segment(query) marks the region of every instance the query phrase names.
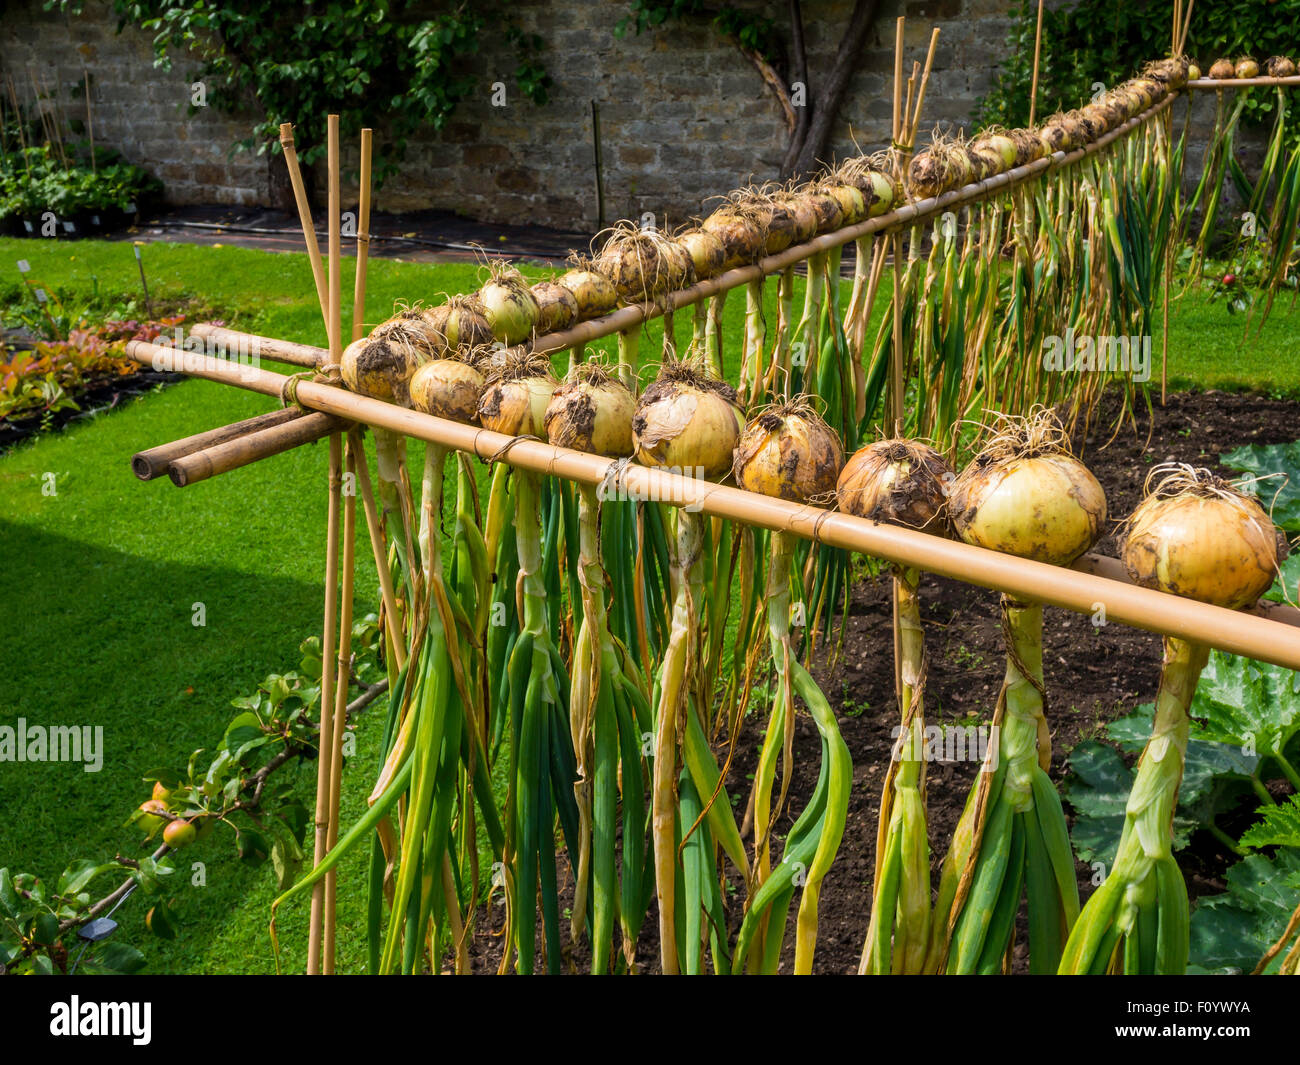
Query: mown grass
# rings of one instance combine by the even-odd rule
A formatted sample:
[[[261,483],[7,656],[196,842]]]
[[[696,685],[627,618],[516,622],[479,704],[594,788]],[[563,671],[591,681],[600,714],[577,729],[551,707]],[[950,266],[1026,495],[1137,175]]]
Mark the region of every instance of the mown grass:
[[[0,721],[104,726],[105,768],[93,775],[74,765],[0,764],[0,865],[54,879],[72,858],[141,854],[138,832],[122,823],[149,792],[141,777],[156,766],[182,767],[191,749],[215,745],[233,712],[229,700],[252,689],[264,675],[296,667],[299,641],[319,628],[324,550],[326,446],[305,447],[178,492],[165,481],[141,485],[127,463],[137,450],[269,409],[267,398],[195,379],[125,402],[113,413],[88,419],[0,456]],[[266,928],[274,886],[269,868],[251,869],[236,860],[228,832],[221,831],[186,853],[170,888],[183,928],[175,941],[153,940],[142,925],[150,900],[134,898],[118,911],[124,938],[146,950],[152,972],[266,972],[273,968]],[[318,345],[324,341],[319,312],[304,255],[154,243],[143,250],[152,298],[172,304],[199,299],[235,328]],[[1194,294],[1175,304],[1170,333],[1171,386],[1297,393],[1290,319],[1279,313],[1248,343],[1241,338],[1243,322]],[[57,243],[1,239],[0,314],[28,299],[13,263],[21,257],[31,262],[28,278],[89,315],[142,314],[136,263],[129,245],[103,242]],[[371,260],[368,317],[383,318],[397,299],[434,301],[439,293],[475,287],[474,266]],[[361,717],[356,756],[346,768],[344,822],[359,814],[376,768],[383,710],[381,702]],[[339,897],[340,970],[360,970],[363,891],[359,856],[342,869]],[[303,967],[306,908],[300,905],[280,917],[281,962],[292,972]],[[370,610],[378,597],[366,550],[358,553],[358,610]],[[744,314],[744,295],[734,292],[727,304],[724,336],[738,337]],[[314,789],[314,763],[282,770],[308,802]],[[656,359],[662,335],[656,323],[640,341],[645,361]],[[205,606],[206,626],[191,624],[195,603]],[[46,473],[55,473],[56,495],[42,494]],[[678,315],[678,337],[685,339],[689,315]],[[418,470],[423,450],[412,445],[412,464]],[[591,349],[613,351],[610,339]]]

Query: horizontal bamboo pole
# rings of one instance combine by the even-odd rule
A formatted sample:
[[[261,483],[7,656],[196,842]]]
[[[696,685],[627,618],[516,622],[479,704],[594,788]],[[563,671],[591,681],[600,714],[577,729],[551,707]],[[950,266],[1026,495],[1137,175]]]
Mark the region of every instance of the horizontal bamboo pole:
[[[191,335],[209,340],[215,345],[234,349],[243,353],[251,353],[299,366],[314,368],[327,362],[328,349],[231,330],[211,323],[197,323],[190,331]]]
[[[1089,573],[1049,565],[894,526],[882,525],[846,514],[793,503],[634,464],[623,464],[592,455],[437,418],[327,385],[302,380],[295,393],[301,405],[489,459],[496,458],[517,467],[586,484],[607,486],[629,494],[798,536],[1091,616],[1103,607],[1108,621],[1183,638],[1292,669],[1300,669],[1300,634],[1292,624],[1201,603]],[[188,360],[187,373],[269,395],[281,395],[287,378],[275,373],[197,355]],[[147,363],[165,349],[142,341],[127,344],[128,356]]]
[[[1062,151],[949,192],[909,203],[877,217],[829,232],[743,267],[739,267],[663,296],[659,302],[629,305],[600,318],[591,319],[570,328],[535,338],[520,348],[529,351],[550,354],[633,328],[649,319],[739,287],[766,276],[777,273],[820,252],[836,248],[869,234],[915,224],[953,208],[966,206],[1021,183],[1050,169],[1060,169],[1103,149],[1171,105],[1178,93],[1173,93],[1084,147],[1067,152]]]
[[[1260,77],[1241,79],[1236,78],[1224,79],[1217,79],[1205,77],[1199,79],[1191,80],[1186,83],[1186,88],[1198,90],[1230,88],[1241,88],[1271,86],[1300,86],[1300,76],[1291,76],[1279,78],[1264,76]]]
[[[291,407],[274,410],[239,422],[226,425],[136,453],[131,460],[132,470],[140,480],[149,481],[165,474],[170,463],[185,456],[303,417],[301,409]]]
[[[166,470],[176,487],[185,487],[317,440],[347,428],[346,420],[323,413],[310,413],[293,420],[221,443],[207,449],[182,456],[172,461]]]

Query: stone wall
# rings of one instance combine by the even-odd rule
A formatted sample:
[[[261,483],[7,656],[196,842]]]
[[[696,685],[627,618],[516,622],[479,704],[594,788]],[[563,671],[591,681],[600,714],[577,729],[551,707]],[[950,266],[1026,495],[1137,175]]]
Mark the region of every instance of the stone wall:
[[[422,133],[410,142],[405,165],[376,192],[377,210],[444,208],[484,220],[533,222],[589,230],[597,219],[593,158],[591,100],[600,103],[607,220],[653,212],[662,224],[699,213],[707,199],[749,181],[775,177],[786,138],[779,107],[747,60],[701,20],[617,39],[613,25],[628,9],[623,0],[516,0],[511,9],[521,27],[544,40],[542,59],[555,83],[549,103],[539,108],[523,97],[513,81],[516,58],[499,34],[485,33],[481,53],[466,61],[479,86],[457,109],[443,130]],[[256,112],[231,117],[208,107],[188,114],[195,64],[179,59],[169,73],[155,68],[148,34],[129,27],[118,35],[106,0],[87,0],[81,16],[43,12],[39,0],[8,0],[0,36],[0,66],[22,85],[31,71],[59,90],[71,112],[85,106],[72,96],[89,69],[96,141],[116,148],[160,177],[171,203],[266,204],[272,200],[271,178],[282,159],[230,150],[250,133]],[[926,103],[923,128],[942,122],[965,126],[1005,52],[1013,0],[883,0],[830,147],[838,155],[883,147],[890,133],[894,19],[900,12],[908,16],[908,60],[923,60],[931,25],[942,29]],[[806,31],[811,75],[828,68],[852,0],[805,0]],[[505,85],[505,106],[493,106],[493,83]]]

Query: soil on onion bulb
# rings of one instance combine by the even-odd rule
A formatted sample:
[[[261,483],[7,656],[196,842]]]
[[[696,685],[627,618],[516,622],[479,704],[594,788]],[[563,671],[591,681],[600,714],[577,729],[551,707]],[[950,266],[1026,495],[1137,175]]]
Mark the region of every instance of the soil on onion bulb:
[[[899,716],[894,699],[889,575],[856,582],[841,657],[830,669],[819,652],[812,672],[836,709],[839,726],[853,757],[854,775],[847,826],[840,850],[823,883],[814,973],[855,973],[869,921],[880,782],[888,768],[893,731]],[[1203,466],[1228,479],[1236,475],[1218,463],[1219,454],[1245,443],[1272,444],[1294,441],[1300,421],[1300,403],[1213,392],[1173,394],[1165,407],[1155,406],[1154,424],[1142,413],[1136,433],[1127,427],[1109,445],[1115,407],[1103,402],[1097,430],[1073,440],[1074,448],[1102,483],[1114,518],[1126,517],[1141,499],[1150,467],[1169,460]],[[1044,612],[1044,657],[1053,748],[1051,775],[1059,786],[1066,776],[1066,759],[1078,742],[1099,736],[1105,725],[1155,697],[1161,662],[1160,637],[1115,623],[1096,630],[1086,616],[1051,607]],[[924,575],[921,584],[922,611],[930,662],[926,703],[927,724],[988,723],[1006,666],[996,593],[956,581]],[[978,765],[970,761],[929,765],[928,816],[934,882]],[[800,707],[794,741],[794,765],[789,799],[773,835],[774,860],[779,860],[786,833],[811,794],[821,753],[815,724]],[[1191,898],[1224,891],[1223,872],[1236,859],[1202,831],[1177,855]],[[767,715],[761,707],[744,725],[726,784],[742,817]],[[494,972],[500,960],[502,907],[482,913],[471,950],[474,972]],[[638,970],[659,972],[657,925],[652,904],[637,949]],[[1027,972],[1026,927],[1023,909],[1017,924],[1013,971]],[[587,972],[589,956],[584,942],[565,957],[564,971]],[[781,972],[792,971],[796,899],[791,908]],[[1085,900],[1093,890],[1090,867],[1078,864],[1080,895]],[[572,900],[572,871],[562,867],[562,907]],[[731,939],[739,925],[741,894],[736,893],[729,917]],[[1118,554],[1113,531],[1095,549],[1104,555]],[[1228,832],[1247,827],[1222,818]]]

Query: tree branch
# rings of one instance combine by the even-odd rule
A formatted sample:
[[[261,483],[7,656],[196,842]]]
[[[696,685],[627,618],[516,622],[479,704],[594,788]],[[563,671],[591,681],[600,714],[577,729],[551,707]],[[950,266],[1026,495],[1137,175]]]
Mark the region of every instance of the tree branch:
[[[856,68],[857,60],[878,10],[880,0],[856,0],[849,24],[842,38],[824,87],[813,104],[813,112],[807,132],[788,175],[782,176],[798,176],[812,172],[816,168]]]
[[[784,120],[788,134],[795,135],[797,123],[796,116],[789,92],[774,69],[761,54],[735,40],[736,48],[755,66],[766,85],[776,98],[782,110]]]
[[[798,157],[807,136],[811,110],[809,103],[811,88],[809,84],[806,48],[802,15],[801,0],[789,0],[792,52],[792,82],[802,82],[804,86],[804,105],[799,110],[789,143],[781,164],[781,173],[783,177],[788,175]]]

